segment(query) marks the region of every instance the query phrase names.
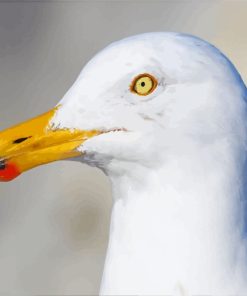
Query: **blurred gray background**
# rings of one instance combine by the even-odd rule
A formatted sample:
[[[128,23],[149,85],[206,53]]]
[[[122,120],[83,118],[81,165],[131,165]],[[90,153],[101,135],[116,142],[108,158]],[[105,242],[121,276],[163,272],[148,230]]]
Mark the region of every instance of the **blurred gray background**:
[[[92,56],[111,42],[133,34],[151,31],[179,31],[197,35],[216,45],[232,60],[245,80],[247,80],[247,1],[118,1],[114,2],[96,1],[26,1],[0,2],[0,130],[50,109],[59,101],[75,79],[83,66]],[[11,183],[0,183],[0,294],[80,294],[97,295],[99,287],[107,244],[111,205],[111,193],[108,180],[101,171],[70,161],[55,163],[37,168],[24,174]]]

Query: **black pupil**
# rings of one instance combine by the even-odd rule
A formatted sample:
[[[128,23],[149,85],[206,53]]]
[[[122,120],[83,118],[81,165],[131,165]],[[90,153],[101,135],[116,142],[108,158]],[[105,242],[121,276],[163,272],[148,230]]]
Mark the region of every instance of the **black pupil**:
[[[141,82],[141,86],[144,87],[145,86],[145,82]]]

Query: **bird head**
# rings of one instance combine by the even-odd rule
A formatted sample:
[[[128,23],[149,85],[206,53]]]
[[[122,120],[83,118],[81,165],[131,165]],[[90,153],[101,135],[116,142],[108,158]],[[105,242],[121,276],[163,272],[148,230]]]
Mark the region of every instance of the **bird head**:
[[[245,87],[238,73],[226,57],[212,45],[196,37],[175,33],[148,33],[123,39],[110,45],[96,55],[83,69],[76,81],[55,108],[46,113],[1,132],[0,137],[0,180],[9,181],[23,172],[39,165],[63,159],[75,159],[109,170],[117,163],[132,162],[148,165],[159,165],[170,152],[189,150],[196,145],[202,148],[218,139],[223,138],[234,130],[238,130],[237,135],[241,138],[241,127],[245,106],[243,98]]]

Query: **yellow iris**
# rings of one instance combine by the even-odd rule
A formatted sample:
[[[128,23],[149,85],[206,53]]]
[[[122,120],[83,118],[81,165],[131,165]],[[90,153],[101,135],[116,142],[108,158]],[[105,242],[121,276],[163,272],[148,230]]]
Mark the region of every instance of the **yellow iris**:
[[[155,78],[149,74],[142,74],[138,76],[134,79],[134,80],[131,87],[131,91],[143,96],[150,94],[156,88],[157,84],[157,82]]]

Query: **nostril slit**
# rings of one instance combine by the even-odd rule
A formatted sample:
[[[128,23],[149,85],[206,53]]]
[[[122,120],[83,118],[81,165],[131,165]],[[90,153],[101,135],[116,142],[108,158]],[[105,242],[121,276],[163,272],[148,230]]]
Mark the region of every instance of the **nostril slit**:
[[[31,136],[27,137],[25,137],[19,138],[13,141],[14,144],[18,144],[28,139],[29,138],[31,138]]]
[[[4,159],[3,161],[2,159],[0,162],[0,170],[4,170],[6,166],[5,163]]]

